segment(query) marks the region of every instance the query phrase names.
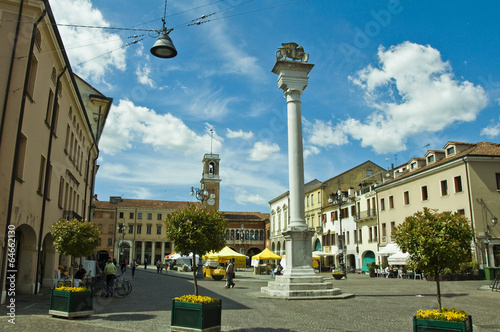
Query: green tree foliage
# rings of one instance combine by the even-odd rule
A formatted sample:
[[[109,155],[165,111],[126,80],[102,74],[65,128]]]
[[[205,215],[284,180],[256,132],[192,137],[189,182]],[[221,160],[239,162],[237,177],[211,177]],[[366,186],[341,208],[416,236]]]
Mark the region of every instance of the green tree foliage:
[[[394,235],[395,241],[402,250],[401,251],[410,253],[409,264],[415,268],[423,271],[427,274],[435,277],[437,290],[437,295],[439,310],[442,310],[439,277],[447,268],[453,272],[460,270],[460,264],[469,261],[471,256],[471,243],[473,236],[473,231],[468,220],[458,213],[444,212],[439,213],[434,209],[424,208],[424,210],[416,213],[406,218],[404,223],[396,227]]]
[[[227,232],[225,217],[220,213],[216,211],[208,211],[191,204],[184,209],[178,210],[169,215],[166,220],[166,234],[169,240],[174,242],[175,245],[174,250],[183,255],[189,255],[191,252],[195,258],[197,254],[201,256],[211,251],[220,251],[225,245],[225,240]],[[197,268],[194,258],[192,267],[195,289],[195,295],[198,295],[198,290],[196,274]]]
[[[85,257],[91,255],[100,243],[101,236],[101,232],[93,223],[86,221],[79,221],[75,219],[70,220],[60,219],[59,221],[51,226],[51,232],[54,239],[54,246],[58,252],[64,255],[69,255],[75,257]]]

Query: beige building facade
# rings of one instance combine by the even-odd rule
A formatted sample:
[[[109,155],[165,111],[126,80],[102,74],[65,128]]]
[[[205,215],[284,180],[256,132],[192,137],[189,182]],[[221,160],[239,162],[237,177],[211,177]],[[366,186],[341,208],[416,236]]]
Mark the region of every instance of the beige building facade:
[[[153,263],[160,259],[164,263],[164,257],[173,252],[174,243],[167,239],[165,233],[165,220],[168,215],[180,209],[186,208],[190,204],[200,204],[191,202],[133,199],[126,199],[118,197],[110,197],[109,201],[94,200],[93,221],[102,231],[101,244],[97,249],[97,259],[101,262],[110,256],[120,262],[124,260],[131,263],[135,258],[138,264]]]
[[[377,194],[378,210],[378,226],[380,246],[382,248],[394,242],[393,233],[396,226],[404,222],[405,218],[426,207],[443,211],[457,212],[465,217],[470,221],[475,233],[471,246],[474,260],[478,261],[481,267],[500,267],[500,227],[497,222],[500,214],[500,144],[483,142],[477,143],[449,142],[445,145],[443,150],[431,150],[426,153],[425,158],[413,158],[406,164],[399,166],[394,172],[395,179],[382,184],[375,188]],[[378,260],[381,264],[386,261],[388,255],[378,256]]]
[[[338,267],[340,261],[339,252],[339,237],[342,229],[343,241],[343,261],[349,269],[359,269],[360,265],[358,256],[359,250],[357,243],[357,232],[355,220],[362,221],[367,218],[360,218],[354,199],[355,195],[355,188],[359,188],[361,184],[375,177],[387,173],[384,169],[369,160],[351,169],[322,182],[316,179],[305,184],[304,189],[305,220],[309,228],[315,231],[311,240],[312,251],[322,251],[330,255],[322,257],[322,265]],[[286,229],[288,222],[288,210],[289,206],[288,191],[270,201],[270,249],[277,254],[284,254],[286,245],[282,232]],[[335,200],[336,194],[339,188],[349,201],[338,204]]]
[[[16,292],[30,294],[37,292],[36,285],[51,286],[58,265],[68,265],[69,257],[60,257],[55,251],[49,227],[61,218],[88,219],[93,193],[96,162],[99,152],[97,145],[112,99],[105,97],[73,73],[56,26],[48,1],[0,1],[0,78],[0,103],[2,107],[0,114],[0,261],[1,270],[0,283],[3,303],[6,293],[6,274],[16,274]]]

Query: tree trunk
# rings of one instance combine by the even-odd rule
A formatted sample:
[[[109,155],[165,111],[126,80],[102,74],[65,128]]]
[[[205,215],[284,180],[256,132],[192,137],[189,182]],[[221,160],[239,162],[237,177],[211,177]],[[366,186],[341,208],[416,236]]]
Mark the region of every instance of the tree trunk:
[[[435,270],[437,293],[438,306],[439,312],[442,312],[441,298],[440,287],[440,280],[439,272]]]
[[[196,253],[197,252],[193,251],[192,267],[194,286],[195,296],[198,296],[198,292],[197,275],[197,270],[196,257]]]

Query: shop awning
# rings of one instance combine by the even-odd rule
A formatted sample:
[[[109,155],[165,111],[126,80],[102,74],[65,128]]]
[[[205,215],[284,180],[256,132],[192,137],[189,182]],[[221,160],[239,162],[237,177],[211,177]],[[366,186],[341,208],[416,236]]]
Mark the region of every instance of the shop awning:
[[[265,248],[262,252],[256,255],[252,256],[252,260],[268,260],[281,259],[281,256],[277,255],[267,248]]]
[[[401,251],[396,243],[390,243],[383,247],[380,247],[378,252],[376,254],[380,256],[389,256],[396,253]]]
[[[394,254],[390,255],[387,260],[389,265],[406,265],[409,257],[409,253],[404,253],[400,251],[399,251]]]

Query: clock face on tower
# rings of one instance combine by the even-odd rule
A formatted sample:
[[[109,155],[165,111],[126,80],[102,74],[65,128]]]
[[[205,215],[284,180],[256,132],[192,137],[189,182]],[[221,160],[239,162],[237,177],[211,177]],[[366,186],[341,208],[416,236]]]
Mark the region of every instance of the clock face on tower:
[[[210,205],[214,205],[215,201],[213,198],[209,198],[211,199],[208,199],[207,203]]]

